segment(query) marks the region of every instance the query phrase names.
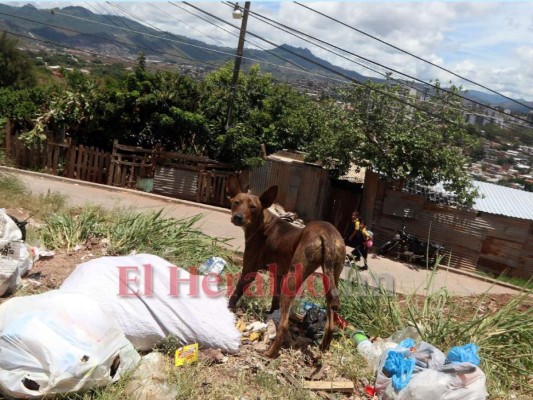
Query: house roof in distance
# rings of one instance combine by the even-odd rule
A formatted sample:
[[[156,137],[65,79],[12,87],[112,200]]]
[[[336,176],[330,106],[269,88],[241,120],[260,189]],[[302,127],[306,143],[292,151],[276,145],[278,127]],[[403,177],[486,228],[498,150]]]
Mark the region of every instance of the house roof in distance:
[[[477,198],[473,206],[473,210],[494,214],[529,220],[533,220],[533,192],[529,192],[485,182],[474,181],[475,188],[478,188],[480,194],[484,195],[484,198]]]

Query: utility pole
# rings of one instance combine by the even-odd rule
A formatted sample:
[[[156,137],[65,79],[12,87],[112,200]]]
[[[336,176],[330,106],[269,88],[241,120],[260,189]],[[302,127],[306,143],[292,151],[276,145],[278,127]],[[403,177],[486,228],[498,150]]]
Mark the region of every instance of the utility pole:
[[[233,108],[237,91],[238,81],[239,72],[243,54],[245,36],[247,24],[248,14],[250,7],[250,1],[246,1],[242,15],[242,19],[240,32],[237,51],[234,67],[232,80],[231,93],[228,106],[228,111],[226,125],[225,129],[228,130],[230,126],[233,112]],[[234,18],[240,18],[240,9],[237,2],[233,15]]]

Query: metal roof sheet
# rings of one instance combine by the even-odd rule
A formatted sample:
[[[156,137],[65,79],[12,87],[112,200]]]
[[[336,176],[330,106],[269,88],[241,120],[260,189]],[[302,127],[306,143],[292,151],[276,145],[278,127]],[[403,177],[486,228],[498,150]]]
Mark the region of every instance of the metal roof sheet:
[[[477,198],[473,207],[474,210],[494,214],[530,220],[533,220],[533,193],[485,182],[473,181],[474,185],[478,188],[480,194],[484,195],[484,198]]]

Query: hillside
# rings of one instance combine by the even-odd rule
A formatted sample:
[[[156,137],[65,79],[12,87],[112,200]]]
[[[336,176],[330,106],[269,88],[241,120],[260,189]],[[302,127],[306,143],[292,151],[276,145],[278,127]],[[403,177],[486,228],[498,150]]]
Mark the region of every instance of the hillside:
[[[31,5],[16,7],[0,3],[0,29],[21,35],[33,37],[73,48],[97,52],[101,55],[130,60],[135,59],[138,53],[143,51],[151,61],[180,65],[202,66],[210,70],[234,59],[235,49],[211,45],[183,36],[159,31],[124,17],[96,14],[85,8],[72,6],[55,9],[57,12],[36,8]],[[382,81],[381,79],[370,78],[353,71],[336,66],[316,56],[308,49],[283,44],[269,52],[253,49],[246,49],[246,57],[252,60],[244,60],[243,68],[247,68],[261,60],[266,61],[260,65],[263,71],[272,73],[277,79],[290,82],[303,81],[325,82],[336,85],[330,78],[346,80],[331,70],[359,81],[367,80]],[[526,108],[497,95],[470,89],[465,96],[483,103],[509,108],[512,112],[528,112]],[[533,107],[533,102],[521,101]],[[416,84],[423,90],[425,85]],[[54,46],[58,51],[61,46]],[[54,48],[52,44],[45,45]],[[325,66],[329,71],[319,66]]]
[[[183,36],[161,32],[124,17],[102,15],[96,14],[82,7],[66,7],[53,12],[36,8],[30,5],[15,7],[0,3],[0,28],[15,33],[61,44],[65,46],[94,51],[110,56],[131,59],[142,51],[151,59],[171,63],[205,63],[219,65],[234,59],[235,49],[211,45]],[[271,73],[284,80],[310,79],[323,80],[320,76],[337,76],[315,65],[321,64],[352,78],[362,81],[367,78],[353,71],[338,67],[313,55],[308,49],[297,48],[286,45],[281,45],[269,53],[261,50],[247,49],[246,56],[252,59],[266,60],[262,65],[263,70]],[[297,64],[310,73],[297,72],[297,67],[291,63]],[[257,62],[244,62],[244,68]],[[275,67],[273,63],[290,69]],[[307,61],[297,56],[302,55]]]

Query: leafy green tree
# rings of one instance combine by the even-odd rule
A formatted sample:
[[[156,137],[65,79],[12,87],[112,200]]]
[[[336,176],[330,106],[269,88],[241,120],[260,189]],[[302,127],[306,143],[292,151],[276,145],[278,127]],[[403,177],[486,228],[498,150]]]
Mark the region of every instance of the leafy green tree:
[[[6,31],[0,35],[0,87],[8,87],[16,89],[28,88],[36,83],[32,61],[28,57],[28,56],[17,48],[18,40],[8,37]]]
[[[200,108],[213,134],[214,142],[210,144],[210,155],[222,161],[233,163],[236,167],[245,169],[259,164],[263,161],[259,157],[260,145],[265,144],[268,154],[283,148],[291,150],[302,150],[309,141],[313,139],[319,130],[317,127],[323,123],[320,113],[320,106],[316,103],[287,85],[276,83],[271,75],[262,73],[258,66],[254,66],[246,73],[240,73],[237,94],[234,104],[233,125],[226,131],[225,127],[231,87],[232,71],[229,65],[212,73],[202,82],[201,89]]]
[[[465,151],[471,144],[463,118],[458,108],[458,101],[445,92],[439,91],[430,101],[416,105],[426,109],[427,113],[406,104],[404,89],[398,86],[370,83],[354,85],[344,94],[345,108],[342,114],[337,119],[337,129],[329,129],[309,146],[310,159],[320,160],[338,174],[346,172],[350,163],[370,168],[388,179],[401,181],[416,180],[423,184],[432,185],[442,181],[447,190],[456,193],[461,200],[468,204],[475,194],[472,187],[470,178],[465,168],[468,160]]]

